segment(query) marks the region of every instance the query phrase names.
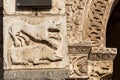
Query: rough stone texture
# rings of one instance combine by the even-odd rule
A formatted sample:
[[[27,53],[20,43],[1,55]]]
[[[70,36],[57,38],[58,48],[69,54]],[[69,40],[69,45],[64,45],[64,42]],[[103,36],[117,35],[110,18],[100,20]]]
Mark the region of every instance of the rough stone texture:
[[[68,77],[76,79],[78,78],[79,79],[87,79],[88,77],[88,54],[89,54],[91,50],[90,43],[88,42],[80,42],[82,43],[71,45],[72,46],[68,46],[68,51],[70,59],[70,76]]]
[[[117,53],[117,49],[115,48],[103,48],[93,47],[91,53],[90,55],[89,53],[89,60],[96,61],[102,61],[100,60],[104,61],[102,60],[106,61],[110,61],[114,60]]]
[[[110,13],[112,5],[115,0],[89,0],[88,3],[88,4],[86,8],[87,8],[85,12],[86,16],[84,16],[85,20],[84,29],[83,40],[88,40],[92,41],[93,45],[93,46],[100,47],[105,47],[106,45],[105,46],[106,42],[106,28],[107,22],[109,18]]]
[[[65,14],[65,5],[64,0],[59,0],[55,1],[57,0],[52,0],[52,9],[48,10],[42,10],[42,11],[38,9],[36,12],[35,9],[29,9],[25,10],[27,9],[22,9],[22,10],[18,8],[16,8],[15,4],[15,0],[3,0],[4,6],[4,14],[9,15],[29,15],[34,16],[35,15],[39,16],[40,14],[40,16],[44,14]]]
[[[4,68],[7,69],[33,69],[38,68],[36,69],[45,68],[63,68],[67,66],[68,64],[67,48],[66,39],[66,31],[65,22],[66,20],[64,16],[56,16],[58,17],[50,16],[52,17],[47,16],[45,17],[38,17],[40,18],[34,17],[4,17],[4,58],[5,64]]]
[[[88,72],[90,80],[111,80],[113,69],[112,64],[113,66],[113,62],[111,61],[88,61]]]
[[[3,0],[4,7],[4,16],[3,20],[4,38],[4,71],[5,69],[4,78],[6,80],[12,80],[10,79],[17,80],[39,80],[48,79],[57,80],[61,79],[68,78],[68,73],[69,73],[67,68],[69,67],[69,58],[68,53],[67,40],[66,38],[67,34],[66,26],[65,7],[65,1],[63,0],[52,0],[52,8],[49,10],[44,10],[36,9],[38,10],[32,9],[24,9],[26,8],[21,9],[16,7],[15,4],[15,0]]]
[[[4,79],[7,80],[65,80],[63,79],[68,78],[68,76],[69,70],[65,69],[48,69],[44,70],[45,69],[41,70],[19,70],[9,71],[5,71],[4,76],[5,76]]]
[[[87,74],[88,70],[88,59],[87,61],[88,57],[88,54],[69,54],[70,58],[70,78],[88,78],[88,72]]]
[[[89,61],[88,62],[88,73],[90,80],[111,80],[113,71],[113,60],[114,60],[117,53],[117,49],[115,48],[103,48],[93,47],[91,52],[88,57]]]
[[[69,54],[86,54],[90,53],[91,47],[89,46],[69,46],[68,50],[69,52]]]
[[[63,14],[61,15],[65,14],[65,9],[66,11],[65,6],[65,0],[52,0],[52,9],[49,10],[51,11],[42,11],[38,12],[38,15],[51,14]]]
[[[89,78],[89,80],[109,80],[111,79],[113,64],[112,60],[113,61],[116,55],[117,51],[116,49],[112,48],[106,48],[105,44],[106,40],[105,38],[106,32],[106,26],[112,5],[114,1],[115,0],[56,0],[52,0],[52,9],[42,11],[38,9],[36,10],[33,9],[29,10],[25,9],[21,10],[15,7],[15,0],[3,0],[4,6],[4,34],[4,69],[6,70],[4,76],[6,80],[13,79],[18,80],[22,80],[22,78],[24,78],[23,80],[25,80],[29,78],[34,78],[32,79],[40,78],[41,80],[48,79],[55,79],[57,80],[67,78],[69,79],[88,80],[87,78]],[[60,68],[56,70],[54,69],[46,70],[43,68]],[[66,1],[66,8],[65,5],[65,1]],[[66,71],[67,69],[71,72]],[[0,51],[2,52],[2,47]],[[0,37],[1,40],[3,38],[1,37]],[[68,41],[68,45],[67,47],[67,43]],[[91,51],[91,47],[93,47],[92,49]],[[67,30],[67,35],[66,33]],[[92,46],[91,44],[92,41]]]
[[[66,12],[67,22],[67,26],[68,36],[67,34],[68,40],[68,45],[74,44],[78,43],[78,45],[80,41],[82,41],[83,28],[84,20],[85,14],[84,16],[85,12],[84,11],[86,6],[87,0],[66,0]]]

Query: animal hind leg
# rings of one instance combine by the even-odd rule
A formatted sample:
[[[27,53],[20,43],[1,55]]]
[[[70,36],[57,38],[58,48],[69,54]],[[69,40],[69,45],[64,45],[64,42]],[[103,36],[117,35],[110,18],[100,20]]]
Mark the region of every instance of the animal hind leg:
[[[17,37],[14,37],[14,41],[13,39],[14,43],[15,48],[16,47],[20,47],[21,45],[21,44]]]
[[[17,56],[17,52],[16,51],[18,50],[11,50],[7,51],[9,52],[11,58],[12,64],[17,65],[21,64],[24,65],[29,65],[29,62],[25,60],[23,60],[19,57]]]
[[[22,33],[20,33],[19,36],[20,37],[23,39],[24,39],[25,44],[28,45],[30,44],[30,40],[29,37]]]

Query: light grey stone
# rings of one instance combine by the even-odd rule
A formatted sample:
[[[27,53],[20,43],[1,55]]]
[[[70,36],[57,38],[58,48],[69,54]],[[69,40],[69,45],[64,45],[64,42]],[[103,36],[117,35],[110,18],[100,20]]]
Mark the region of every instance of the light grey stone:
[[[66,33],[66,29],[65,20],[66,22],[65,16],[56,16],[58,17],[53,16],[49,16],[43,17],[45,16],[40,17],[36,18],[38,17],[14,17],[10,16],[12,17],[4,17],[4,62],[5,64],[4,69],[32,69],[51,68],[65,68],[69,63],[69,59],[67,55],[67,46]]]

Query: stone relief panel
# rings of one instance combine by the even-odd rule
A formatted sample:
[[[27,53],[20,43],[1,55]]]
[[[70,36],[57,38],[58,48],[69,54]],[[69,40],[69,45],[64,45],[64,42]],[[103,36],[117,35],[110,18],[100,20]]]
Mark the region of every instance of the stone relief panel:
[[[111,61],[89,61],[88,64],[88,72],[90,80],[111,80],[113,69],[112,64],[113,66],[113,62]]]
[[[68,51],[67,53],[66,33],[66,29],[65,20],[66,22],[65,16],[60,16],[56,17],[52,16],[50,17],[48,16],[44,17],[42,16],[38,18],[36,17],[4,17],[4,55],[4,59],[5,69],[31,69],[50,68],[65,68],[68,64],[69,60],[67,55]]]
[[[93,46],[97,47],[101,47],[105,46],[105,41],[106,31],[106,27],[110,11],[112,4],[114,0],[93,0],[88,3],[90,3],[89,10],[87,14],[87,17],[84,28],[85,32],[84,33],[84,40],[87,40],[85,39],[92,41],[93,45]]]
[[[73,44],[78,43],[81,41],[82,41],[83,26],[83,24],[85,13],[84,11],[87,3],[87,0],[66,0],[66,9],[67,23],[67,30],[68,36],[67,34],[68,39],[68,43],[69,45]]]
[[[35,15],[40,16],[44,14],[65,14],[65,1],[63,0],[52,0],[52,8],[49,10],[42,10],[42,11],[38,9],[37,10],[39,11],[35,11],[35,9],[30,10],[26,9],[28,10],[24,9],[21,10],[16,8],[15,4],[15,0],[3,0],[4,6],[4,14],[11,15],[15,14],[18,15],[29,15],[34,16]]]

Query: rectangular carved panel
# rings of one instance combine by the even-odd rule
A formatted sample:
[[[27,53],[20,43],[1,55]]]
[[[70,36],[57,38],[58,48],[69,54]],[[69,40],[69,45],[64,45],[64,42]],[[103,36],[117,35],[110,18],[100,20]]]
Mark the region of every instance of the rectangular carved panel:
[[[51,68],[63,68],[67,66],[69,61],[67,54],[66,35],[66,31],[65,20],[66,22],[65,16],[61,16],[55,17],[54,16],[48,17],[50,16],[42,17],[42,16],[38,18],[36,17],[14,17],[10,16],[12,17],[4,17],[4,64],[5,64],[4,68],[7,69],[32,69]]]

